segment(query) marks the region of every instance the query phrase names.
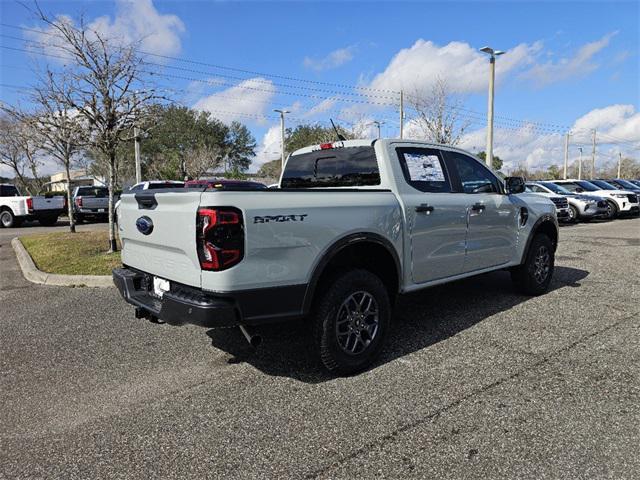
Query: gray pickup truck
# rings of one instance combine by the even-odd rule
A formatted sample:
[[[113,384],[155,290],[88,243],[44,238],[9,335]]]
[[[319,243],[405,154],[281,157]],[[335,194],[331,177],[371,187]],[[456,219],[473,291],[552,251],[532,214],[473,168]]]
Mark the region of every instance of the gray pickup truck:
[[[496,270],[509,270],[516,285],[524,294],[539,295],[547,291],[552,278],[558,235],[556,208],[546,197],[535,195],[523,198],[524,180],[518,176],[502,180],[481,161],[463,150],[417,141],[382,139],[341,141],[304,148],[289,155],[278,188],[247,191],[218,191],[209,188],[152,190],[122,195],[118,216],[124,266],[113,271],[114,282],[125,300],[135,307],[136,317],[175,325],[194,324],[209,328],[239,326],[250,342],[256,341],[250,326],[289,319],[309,319],[317,355],[328,370],[344,375],[364,369],[377,357],[388,334],[395,299],[402,294]]]
[[[109,197],[107,187],[95,186],[81,186],[75,188],[72,193],[74,219],[77,223],[81,223],[87,220],[91,220],[106,221],[108,217]],[[116,197],[113,202],[117,201]]]

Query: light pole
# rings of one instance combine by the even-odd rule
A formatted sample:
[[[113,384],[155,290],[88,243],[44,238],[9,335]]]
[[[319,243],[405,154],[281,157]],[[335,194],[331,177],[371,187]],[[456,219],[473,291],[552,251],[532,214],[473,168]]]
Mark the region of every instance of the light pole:
[[[621,151],[620,153],[619,151],[619,156],[617,174],[617,178],[622,178],[621,175],[622,156],[622,155]]]
[[[377,127],[377,138],[380,139],[381,137],[381,124],[382,126],[385,122],[384,121],[382,122],[376,120],[376,121],[371,122]]]
[[[582,172],[582,156],[583,148],[581,147],[579,147],[579,155],[578,174],[578,179],[581,180]]]
[[[281,171],[285,170],[284,169],[285,159],[285,124],[284,115],[291,112],[283,109],[274,109],[274,112],[280,113],[281,133]]]
[[[480,49],[483,53],[490,55],[490,67],[489,88],[488,111],[487,136],[487,143],[485,159],[488,166],[491,169],[493,157],[493,140],[494,98],[495,63],[495,59],[496,57],[505,53],[505,51],[495,50],[487,46]]]

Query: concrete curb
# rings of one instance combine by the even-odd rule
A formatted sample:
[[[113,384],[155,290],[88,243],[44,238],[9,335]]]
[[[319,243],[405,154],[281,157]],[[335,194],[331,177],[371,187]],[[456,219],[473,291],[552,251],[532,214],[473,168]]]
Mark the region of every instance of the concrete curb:
[[[48,285],[76,287],[81,287],[79,286],[102,288],[114,286],[113,281],[111,276],[77,275],[69,275],[53,274],[41,271],[35,265],[31,257],[17,236],[11,240],[11,244],[16,254],[17,259],[25,279],[33,283]]]

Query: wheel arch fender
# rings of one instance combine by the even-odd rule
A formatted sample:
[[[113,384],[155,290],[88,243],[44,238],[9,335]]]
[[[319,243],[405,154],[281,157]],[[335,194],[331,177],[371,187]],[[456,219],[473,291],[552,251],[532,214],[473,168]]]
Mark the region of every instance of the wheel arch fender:
[[[399,292],[402,276],[402,268],[398,252],[390,241],[381,235],[373,232],[359,232],[347,235],[337,240],[332,244],[320,255],[313,268],[312,273],[305,292],[303,303],[303,313],[307,314],[311,309],[319,286],[331,273],[342,266],[349,266],[365,268],[380,276],[388,290],[391,298]],[[364,252],[384,254],[377,264],[373,263],[371,258],[366,258],[358,256],[351,258],[349,254],[354,253],[356,248]],[[383,271],[386,275],[380,275]]]
[[[559,229],[557,220],[555,216],[548,214],[544,214],[538,218],[532,227],[528,236],[521,258],[521,264],[525,262],[533,239],[538,233],[544,233],[551,239],[554,251],[555,252],[557,248],[559,236]]]

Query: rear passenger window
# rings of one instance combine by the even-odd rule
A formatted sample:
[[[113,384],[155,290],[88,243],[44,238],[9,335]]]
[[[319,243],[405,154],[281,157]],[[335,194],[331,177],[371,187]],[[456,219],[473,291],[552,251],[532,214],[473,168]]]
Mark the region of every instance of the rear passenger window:
[[[441,154],[438,150],[434,149],[418,148],[398,148],[397,152],[404,177],[407,183],[418,190],[424,192],[451,192],[451,185],[444,164]]]
[[[458,152],[447,151],[447,154],[455,166],[457,170],[462,186],[464,193],[500,193],[499,180],[487,168],[478,161],[473,158]]]

